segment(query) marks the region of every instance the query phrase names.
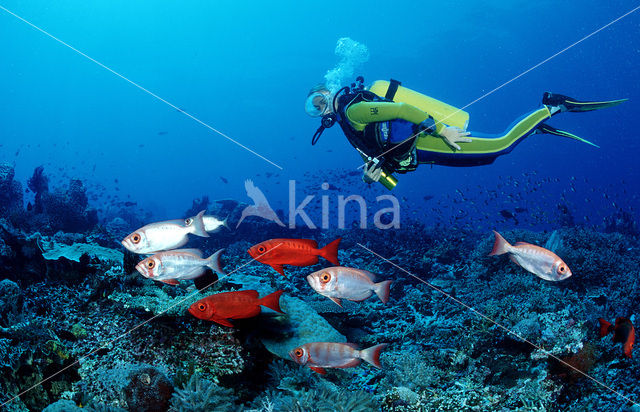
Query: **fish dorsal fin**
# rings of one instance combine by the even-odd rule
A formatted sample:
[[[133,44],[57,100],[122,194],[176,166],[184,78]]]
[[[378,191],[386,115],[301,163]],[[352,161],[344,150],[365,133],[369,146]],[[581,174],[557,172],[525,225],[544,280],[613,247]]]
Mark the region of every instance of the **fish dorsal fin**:
[[[526,242],[517,242],[513,245],[516,246],[530,246],[533,244]]]
[[[343,343],[343,345],[347,346],[355,350],[359,350],[359,345],[358,345],[354,343]]]
[[[192,254],[198,257],[198,258],[202,258],[202,252],[198,249],[194,249],[196,248],[191,249],[187,248],[188,249],[178,249],[170,251],[171,252],[183,253],[187,253]]]

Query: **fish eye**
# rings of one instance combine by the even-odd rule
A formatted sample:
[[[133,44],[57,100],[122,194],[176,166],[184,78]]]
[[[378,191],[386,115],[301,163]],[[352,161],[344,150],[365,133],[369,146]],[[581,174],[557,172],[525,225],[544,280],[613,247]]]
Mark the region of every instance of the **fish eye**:
[[[302,357],[303,353],[304,352],[300,349],[296,349],[294,353],[297,357]]]
[[[206,308],[206,306],[202,303],[201,302],[198,306],[198,308],[200,311],[204,311]]]
[[[147,266],[149,269],[153,269],[155,266],[155,262],[153,260],[149,260],[147,264]]]
[[[185,225],[188,226],[192,224],[193,220],[192,218],[188,218],[186,219],[185,220]]]
[[[329,273],[325,272],[326,273],[323,273],[321,277],[321,281],[322,283],[326,283],[330,281],[331,279],[331,275]]]
[[[267,249],[263,246],[259,246],[258,248],[258,252],[260,253],[264,253],[266,250]]]
[[[133,235],[131,239],[134,244],[138,244],[140,242],[141,238],[141,236],[137,233]]]
[[[563,273],[564,273],[566,269],[565,266],[560,266],[559,269],[560,272]]]

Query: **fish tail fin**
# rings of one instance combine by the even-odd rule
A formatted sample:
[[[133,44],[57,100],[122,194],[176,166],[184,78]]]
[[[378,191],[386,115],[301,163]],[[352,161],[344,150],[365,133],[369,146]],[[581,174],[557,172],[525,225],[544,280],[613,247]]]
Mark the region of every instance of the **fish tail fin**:
[[[340,265],[338,258],[338,250],[341,239],[342,238],[338,238],[328,244],[320,250],[320,255],[335,265]]]
[[[600,325],[599,334],[600,338],[601,338],[607,335],[613,331],[613,325],[609,322],[602,318],[598,319]]]
[[[279,299],[283,292],[281,289],[277,291],[265,296],[259,300],[259,304],[280,313],[285,313],[280,309]]]
[[[208,233],[206,232],[205,227],[203,220],[203,217],[206,211],[207,210],[203,210],[197,214],[194,218],[193,225],[193,229],[192,233],[195,235],[203,237],[210,237]]]
[[[374,290],[376,294],[380,299],[383,303],[387,303],[389,299],[390,289],[391,280],[387,280],[382,282],[376,283],[374,285]]]
[[[381,351],[389,344],[384,343],[377,345],[360,351],[360,358],[377,368],[381,368],[380,359],[379,359]]]
[[[221,275],[226,275],[226,274],[223,269],[222,266],[220,258],[221,254],[223,253],[225,249],[224,248],[217,251],[207,259],[207,266],[213,270],[214,271]]]
[[[229,213],[226,218],[222,221],[222,226],[226,228],[228,230],[233,232],[233,230],[229,227],[228,223],[229,217],[232,215]]]
[[[500,255],[504,254],[509,252],[509,248],[512,246],[496,231],[493,231],[493,232],[495,236],[495,240],[493,248],[489,256]]]

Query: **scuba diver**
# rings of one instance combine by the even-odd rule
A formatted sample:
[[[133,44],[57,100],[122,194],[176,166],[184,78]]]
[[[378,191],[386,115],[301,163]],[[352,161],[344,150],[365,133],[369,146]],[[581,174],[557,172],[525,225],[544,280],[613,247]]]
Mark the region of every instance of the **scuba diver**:
[[[404,87],[397,81],[376,81],[368,89],[364,87],[364,79],[360,75],[354,83],[332,94],[326,86],[321,84],[311,89],[306,99],[305,110],[312,117],[321,117],[321,125],[313,135],[312,145],[316,144],[323,131],[338,123],[352,146],[359,152],[366,163],[363,179],[366,183],[381,182],[388,190],[396,186],[398,180],[391,174],[412,172],[421,164],[432,164],[450,166],[475,166],[491,164],[497,157],[511,152],[515,146],[531,134],[551,134],[571,138],[598,147],[594,144],[571,133],[554,128],[545,122],[557,113],[566,112],[585,112],[618,105],[628,99],[605,101],[579,101],[563,95],[544,92],[541,107],[515,120],[504,133],[495,135],[466,132],[469,118],[469,113]]]

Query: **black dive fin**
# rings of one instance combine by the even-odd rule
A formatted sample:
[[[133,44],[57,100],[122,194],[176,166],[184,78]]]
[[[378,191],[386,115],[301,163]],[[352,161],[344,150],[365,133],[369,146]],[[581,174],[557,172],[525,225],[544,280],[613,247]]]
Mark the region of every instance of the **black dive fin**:
[[[598,148],[600,148],[599,146],[587,140],[573,134],[569,132],[557,129],[545,123],[541,123],[537,128],[537,131],[541,133],[555,135],[569,138],[583,142]]]
[[[591,111],[618,105],[628,100],[629,99],[622,99],[607,101],[580,101],[567,96],[545,92],[543,96],[543,104],[550,106],[565,106],[562,111],[577,112],[582,112]]]

